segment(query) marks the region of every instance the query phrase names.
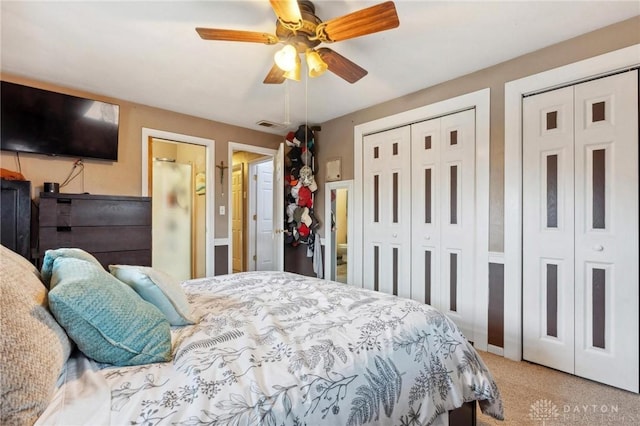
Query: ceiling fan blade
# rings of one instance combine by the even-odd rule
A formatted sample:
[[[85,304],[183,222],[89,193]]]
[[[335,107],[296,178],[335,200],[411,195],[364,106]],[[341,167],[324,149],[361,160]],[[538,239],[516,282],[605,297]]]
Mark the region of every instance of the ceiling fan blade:
[[[318,49],[317,50],[323,60],[328,66],[328,70],[332,72],[352,84],[356,82],[369,73],[367,71],[343,56],[331,49],[323,47]]]
[[[248,31],[205,28],[196,28],[196,30],[202,39],[209,40],[232,41],[247,42],[262,43],[270,45],[278,43],[278,39],[275,35],[264,33]]]
[[[285,80],[284,71],[279,68],[276,64],[274,64],[265,78],[263,82],[265,84],[282,84]]]
[[[324,22],[318,26],[318,34],[321,40],[327,42],[335,42],[365,35],[398,27],[399,21],[393,1],[389,1],[367,8]]]
[[[295,26],[299,26],[302,21],[302,17],[300,9],[297,0],[270,0],[270,3],[275,13],[278,18],[283,24],[287,24]]]

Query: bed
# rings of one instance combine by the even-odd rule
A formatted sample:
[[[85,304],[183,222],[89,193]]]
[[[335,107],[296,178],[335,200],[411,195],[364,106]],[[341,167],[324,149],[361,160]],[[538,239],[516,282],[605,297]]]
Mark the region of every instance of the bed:
[[[48,252],[41,272],[34,269],[27,261],[2,247],[3,330],[22,326],[36,331],[34,353],[43,352],[40,360],[30,355],[30,359],[4,353],[10,347],[24,353],[29,345],[17,347],[9,333],[3,333],[3,410],[3,424],[202,425],[354,425],[373,424],[414,425],[447,424],[451,411],[476,400],[483,412],[502,420],[503,410],[499,390],[481,358],[451,320],[432,307],[409,300],[333,282],[284,272],[250,272],[172,283],[170,278],[150,268],[121,265],[111,267],[111,274],[92,262],[90,254],[75,249]],[[123,315],[125,323],[114,332],[129,333],[121,343],[103,335],[114,331],[109,324],[96,336],[107,349],[88,348],[59,305],[61,288],[71,288],[76,298],[69,306],[88,304],[87,322],[97,321],[95,315]],[[8,413],[11,397],[6,395],[5,373],[10,369],[31,368],[36,364],[43,370],[28,377],[39,383],[41,400],[24,410]],[[119,300],[117,306],[108,308],[104,288],[119,288],[138,305],[134,308]],[[118,353],[106,363],[102,354],[138,344],[144,347],[121,363]],[[22,293],[27,287],[29,296],[10,312],[4,306],[9,292]],[[19,309],[29,310],[37,325],[17,321]],[[142,341],[157,333],[161,338],[150,343]],[[51,284],[48,293],[41,281]],[[111,317],[98,320],[110,323]]]

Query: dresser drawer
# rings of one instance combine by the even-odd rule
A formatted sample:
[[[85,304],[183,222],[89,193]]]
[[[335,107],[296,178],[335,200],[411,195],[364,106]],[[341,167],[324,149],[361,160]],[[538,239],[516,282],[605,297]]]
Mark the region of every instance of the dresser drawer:
[[[141,200],[86,199],[78,198],[66,198],[61,196],[56,198],[41,198],[40,203],[40,227],[56,227],[67,226],[71,227],[84,226],[151,226],[151,202],[145,199]]]
[[[151,228],[146,226],[112,226],[108,227],[40,227],[40,251],[43,255],[47,249],[54,249],[63,247],[70,248],[80,248],[91,253],[115,251],[144,250],[151,248]]]
[[[151,250],[132,250],[130,251],[123,251],[103,252],[93,253],[94,257],[107,269],[108,265],[117,264],[151,266],[152,258]]]

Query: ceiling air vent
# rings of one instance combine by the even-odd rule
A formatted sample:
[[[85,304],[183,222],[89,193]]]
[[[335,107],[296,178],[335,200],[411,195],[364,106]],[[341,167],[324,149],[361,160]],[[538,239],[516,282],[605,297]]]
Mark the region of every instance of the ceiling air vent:
[[[281,128],[285,127],[284,124],[280,123],[277,123],[265,120],[261,120],[257,122],[258,125],[269,128]]]

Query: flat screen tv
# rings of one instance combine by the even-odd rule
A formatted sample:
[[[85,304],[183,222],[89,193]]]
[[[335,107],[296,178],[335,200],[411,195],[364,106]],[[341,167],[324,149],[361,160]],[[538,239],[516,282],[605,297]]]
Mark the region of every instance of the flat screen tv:
[[[118,137],[119,105],[53,92],[8,82],[2,80],[0,90],[0,146],[1,150],[49,155],[117,161],[118,149]]]

